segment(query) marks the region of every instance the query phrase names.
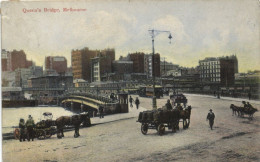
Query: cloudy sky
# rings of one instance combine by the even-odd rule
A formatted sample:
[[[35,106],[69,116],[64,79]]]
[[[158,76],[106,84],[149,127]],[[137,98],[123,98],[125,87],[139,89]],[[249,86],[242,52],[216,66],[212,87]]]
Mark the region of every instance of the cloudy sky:
[[[161,57],[176,64],[189,67],[197,66],[199,59],[203,59],[206,57],[215,57],[236,54],[238,58],[240,72],[244,72],[250,70],[260,69],[260,2],[257,0],[212,0],[208,1],[204,0],[199,1],[185,0],[161,1],[157,0],[151,1],[112,1],[108,2],[100,0],[99,1],[55,2],[2,2],[1,6],[2,10],[2,48],[6,49],[10,51],[14,49],[18,50],[23,49],[26,53],[28,58],[35,61],[37,65],[43,65],[45,56],[55,55],[64,55],[68,60],[69,66],[71,63],[71,50],[86,47],[93,49],[116,48],[116,59],[121,55],[125,56],[129,53],[138,51],[148,53],[152,53],[152,42],[148,30],[151,29],[171,31],[173,38],[170,45],[167,33],[161,33],[155,37],[155,52],[161,53]],[[63,8],[77,8],[86,9],[86,11],[78,12],[62,12]],[[44,8],[49,8],[60,9],[61,13],[44,12]],[[41,12],[32,12],[24,13],[23,9],[41,9]]]

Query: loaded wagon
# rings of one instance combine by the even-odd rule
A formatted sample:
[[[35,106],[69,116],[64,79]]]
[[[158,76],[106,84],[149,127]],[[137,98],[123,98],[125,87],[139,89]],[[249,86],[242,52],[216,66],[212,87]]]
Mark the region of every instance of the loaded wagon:
[[[178,110],[174,109],[175,110],[171,110],[161,109],[160,107],[160,109],[149,111],[140,112],[139,115],[137,122],[140,122],[141,124],[141,130],[142,134],[146,135],[148,131],[148,129],[156,129],[159,135],[163,135],[165,131],[165,127],[166,127],[173,132],[175,132],[177,128],[178,130],[179,128],[179,114]]]
[[[55,120],[52,120],[52,113],[46,112],[44,114],[43,112],[44,119],[37,123],[36,124],[34,129],[35,135],[38,139],[42,139],[49,138],[56,133],[55,122]]]

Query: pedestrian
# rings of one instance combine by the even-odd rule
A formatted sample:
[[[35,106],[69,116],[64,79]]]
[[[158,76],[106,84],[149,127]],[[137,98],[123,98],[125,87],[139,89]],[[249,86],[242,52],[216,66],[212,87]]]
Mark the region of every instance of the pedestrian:
[[[20,142],[25,141],[25,136],[26,138],[25,133],[25,123],[24,119],[21,118],[19,123],[20,133],[20,137],[19,138]]]
[[[251,98],[251,93],[249,91],[248,95],[249,101]]]
[[[131,94],[129,100],[131,109],[133,107],[133,103],[132,105],[133,101],[133,97],[132,99]]]
[[[216,97],[216,91],[214,91],[214,97]]]
[[[27,130],[27,139],[29,142],[31,138],[33,142],[34,140],[34,130],[33,130],[35,125],[34,121],[31,115],[29,115],[28,118],[28,120],[27,120],[25,125]]]
[[[219,100],[220,98],[220,94],[218,90],[217,97]]]
[[[104,109],[102,105],[100,103],[99,108],[99,116],[100,118],[104,118]]]
[[[165,105],[167,109],[168,110],[172,110],[172,106],[169,99],[168,99],[166,104]]]
[[[136,106],[137,110],[139,107],[140,102],[137,96],[135,102]]]
[[[213,112],[212,113],[212,109],[208,110],[210,111],[207,116],[207,119],[205,120],[209,120],[209,124],[212,131],[214,123],[215,116]]]

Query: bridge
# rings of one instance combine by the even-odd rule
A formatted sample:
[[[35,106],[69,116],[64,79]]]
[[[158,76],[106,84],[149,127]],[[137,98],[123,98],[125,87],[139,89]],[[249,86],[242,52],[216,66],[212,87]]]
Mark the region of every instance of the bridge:
[[[80,112],[87,111],[94,116],[98,111],[98,109],[99,105],[103,105],[105,113],[108,114],[124,112],[128,112],[128,95],[124,93],[125,94],[118,94],[118,100],[115,96],[114,100],[109,98],[111,97],[105,96],[100,95],[102,94],[96,95],[92,93],[88,93],[84,92],[86,93],[69,93],[59,98],[59,102],[62,106],[71,110],[72,111]]]

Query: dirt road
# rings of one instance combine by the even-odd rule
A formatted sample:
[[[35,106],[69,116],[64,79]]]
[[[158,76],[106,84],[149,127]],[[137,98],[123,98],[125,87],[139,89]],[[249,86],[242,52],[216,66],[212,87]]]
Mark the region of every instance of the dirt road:
[[[187,95],[189,104],[192,106],[192,111],[190,128],[186,130],[181,129],[176,133],[172,133],[168,130],[164,136],[158,136],[155,130],[149,130],[147,135],[143,135],[140,131],[141,124],[136,122],[137,118],[122,120],[98,125],[88,128],[81,129],[79,138],[73,138],[73,132],[66,132],[64,139],[57,139],[54,135],[51,139],[45,140],[36,140],[33,142],[19,142],[16,140],[3,141],[3,161],[83,161],[174,161],[172,160],[181,161],[259,161],[260,157],[260,148],[259,135],[260,117],[259,112],[255,113],[254,121],[246,118],[240,118],[233,116],[229,108],[230,104],[240,105],[242,103],[237,101],[221,100],[214,98],[199,96]],[[214,129],[210,130],[206,117],[210,107],[216,115]],[[151,108],[151,99],[144,98],[140,98],[141,106],[148,109]],[[160,107],[166,103],[166,98],[157,100]],[[260,105],[252,104],[260,110]]]

